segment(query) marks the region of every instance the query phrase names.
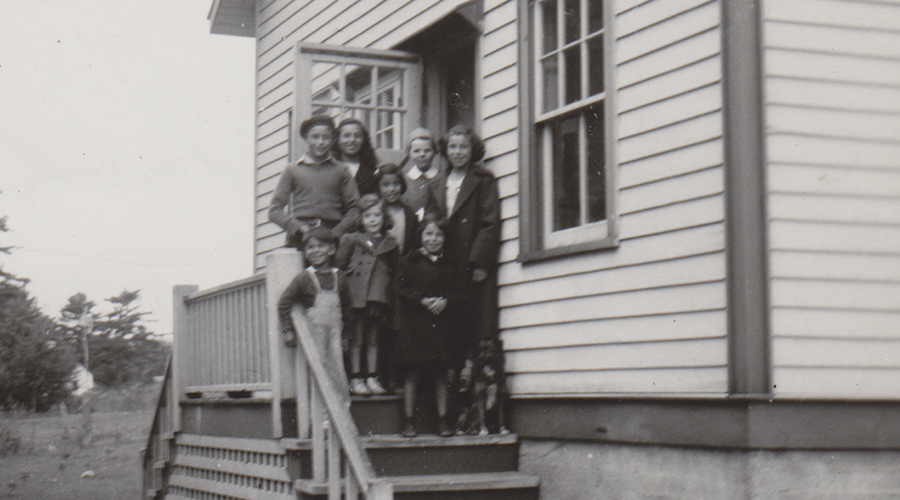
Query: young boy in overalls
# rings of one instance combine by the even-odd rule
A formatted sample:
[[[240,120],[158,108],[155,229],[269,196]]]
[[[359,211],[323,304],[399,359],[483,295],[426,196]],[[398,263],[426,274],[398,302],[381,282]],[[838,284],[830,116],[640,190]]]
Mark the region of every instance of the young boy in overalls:
[[[299,304],[303,306],[312,331],[311,332],[328,374],[334,386],[342,396],[349,398],[349,389],[344,370],[342,332],[343,325],[342,304],[348,302],[348,290],[342,275],[337,268],[333,267],[331,262],[336,250],[336,237],[325,227],[317,227],[306,232],[302,242],[305,260],[310,266],[299,273],[282,293],[278,305],[279,316],[281,320],[283,339],[288,346],[293,347],[297,346],[297,337],[290,318],[290,312],[294,305]]]

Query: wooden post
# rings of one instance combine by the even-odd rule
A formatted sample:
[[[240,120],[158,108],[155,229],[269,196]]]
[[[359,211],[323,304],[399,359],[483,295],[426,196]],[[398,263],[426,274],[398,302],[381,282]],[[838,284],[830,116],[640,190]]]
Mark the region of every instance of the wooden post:
[[[393,485],[383,478],[379,478],[372,480],[369,484],[368,493],[366,497],[367,500],[393,500],[394,497],[393,492]]]
[[[327,474],[328,482],[328,496],[329,500],[340,500],[341,496],[341,482],[340,449],[338,437],[327,421],[325,424],[325,435],[327,442],[327,452],[328,470]]]
[[[183,393],[184,385],[181,379],[183,364],[187,360],[184,356],[185,342],[190,334],[187,307],[184,298],[200,289],[197,285],[174,285],[173,290],[173,340],[171,370],[171,384],[167,393],[168,402],[173,419],[171,427],[171,432],[178,432],[182,430],[180,398]]]
[[[281,330],[278,313],[278,300],[287,286],[302,269],[302,256],[297,250],[284,248],[273,251],[266,256],[266,275],[265,279],[266,293],[267,328],[269,345],[272,392],[272,425],[274,438],[283,438],[282,415],[281,403],[283,397],[289,395],[296,395],[296,389],[293,385],[293,379],[290,368],[291,360],[294,356],[283,343],[281,336]]]

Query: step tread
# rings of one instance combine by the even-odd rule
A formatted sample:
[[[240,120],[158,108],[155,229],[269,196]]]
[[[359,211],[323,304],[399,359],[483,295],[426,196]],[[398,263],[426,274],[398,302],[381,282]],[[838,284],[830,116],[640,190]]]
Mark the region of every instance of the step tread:
[[[482,446],[501,445],[513,445],[517,443],[518,435],[510,433],[506,435],[492,434],[485,436],[461,435],[446,437],[428,434],[409,438],[394,434],[375,434],[361,437],[365,448],[405,448],[438,447]]]
[[[393,485],[393,492],[398,493],[428,492],[441,491],[468,491],[537,488],[540,483],[539,477],[515,471],[501,472],[419,475],[380,477]],[[297,480],[294,487],[299,491],[306,494],[320,495],[327,492],[327,484],[315,482],[311,480]]]
[[[361,436],[361,440],[366,449],[381,448],[406,448],[439,447],[483,446],[502,445],[515,445],[518,441],[518,434],[511,433],[506,435],[492,434],[485,436],[459,435],[448,437],[444,437],[428,434],[411,438],[403,437],[398,434],[374,434]],[[311,439],[282,438],[280,442],[282,447],[286,450],[294,451],[301,450],[311,450]]]
[[[531,488],[539,486],[539,477],[515,471],[503,472],[422,475],[392,476],[387,478],[394,486],[395,491],[403,492],[424,491],[452,491],[521,488]]]

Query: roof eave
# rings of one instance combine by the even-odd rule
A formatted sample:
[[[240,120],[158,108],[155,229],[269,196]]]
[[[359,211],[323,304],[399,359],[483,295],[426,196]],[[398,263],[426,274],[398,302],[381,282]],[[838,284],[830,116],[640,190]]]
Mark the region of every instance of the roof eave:
[[[255,17],[255,0],[213,0],[208,17],[210,24],[210,32],[214,34],[220,34],[236,36],[255,37],[256,22]]]

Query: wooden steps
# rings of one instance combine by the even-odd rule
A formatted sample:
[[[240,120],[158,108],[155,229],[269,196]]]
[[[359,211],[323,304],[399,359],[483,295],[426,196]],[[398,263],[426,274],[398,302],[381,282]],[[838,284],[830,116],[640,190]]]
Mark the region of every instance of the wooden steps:
[[[539,478],[519,472],[519,440],[516,434],[479,436],[464,435],[441,437],[436,435],[436,418],[427,411],[421,411],[426,416],[417,420],[418,437],[405,438],[398,435],[404,423],[401,399],[396,396],[353,398],[351,412],[361,432],[363,445],[377,475],[393,485],[395,499],[403,500],[539,500]],[[181,434],[176,437],[176,450],[165,498],[171,500],[218,498],[236,499],[285,500],[297,498],[323,500],[327,498],[327,484],[312,481],[312,447],[310,441],[293,438],[273,439],[257,439]]]
[[[250,498],[261,500],[292,500],[296,498],[288,468],[286,452],[278,441],[183,434],[176,438],[176,454],[165,498],[171,500],[210,498]]]
[[[537,477],[514,471],[502,472],[473,473],[461,474],[422,474],[398,476],[390,476],[389,481],[393,486],[395,500],[442,500],[446,499],[461,500],[538,500],[539,481]],[[295,484],[296,489],[302,499],[313,499],[324,498],[327,493],[327,485],[313,482],[309,480],[297,480]]]
[[[351,413],[363,438],[363,444],[377,474],[392,484],[395,498],[409,500],[537,500],[539,496],[539,478],[518,472],[519,440],[516,434],[479,436],[461,435],[449,437],[437,436],[437,417],[426,408],[417,412],[416,427],[419,435],[411,439],[399,436],[405,422],[401,398],[397,396],[352,397]],[[293,483],[300,498],[321,500],[327,497],[327,484],[312,482],[310,474],[301,474],[301,478]],[[295,470],[308,471],[309,447],[305,441],[295,440],[290,446],[294,457],[301,463],[293,465]]]

